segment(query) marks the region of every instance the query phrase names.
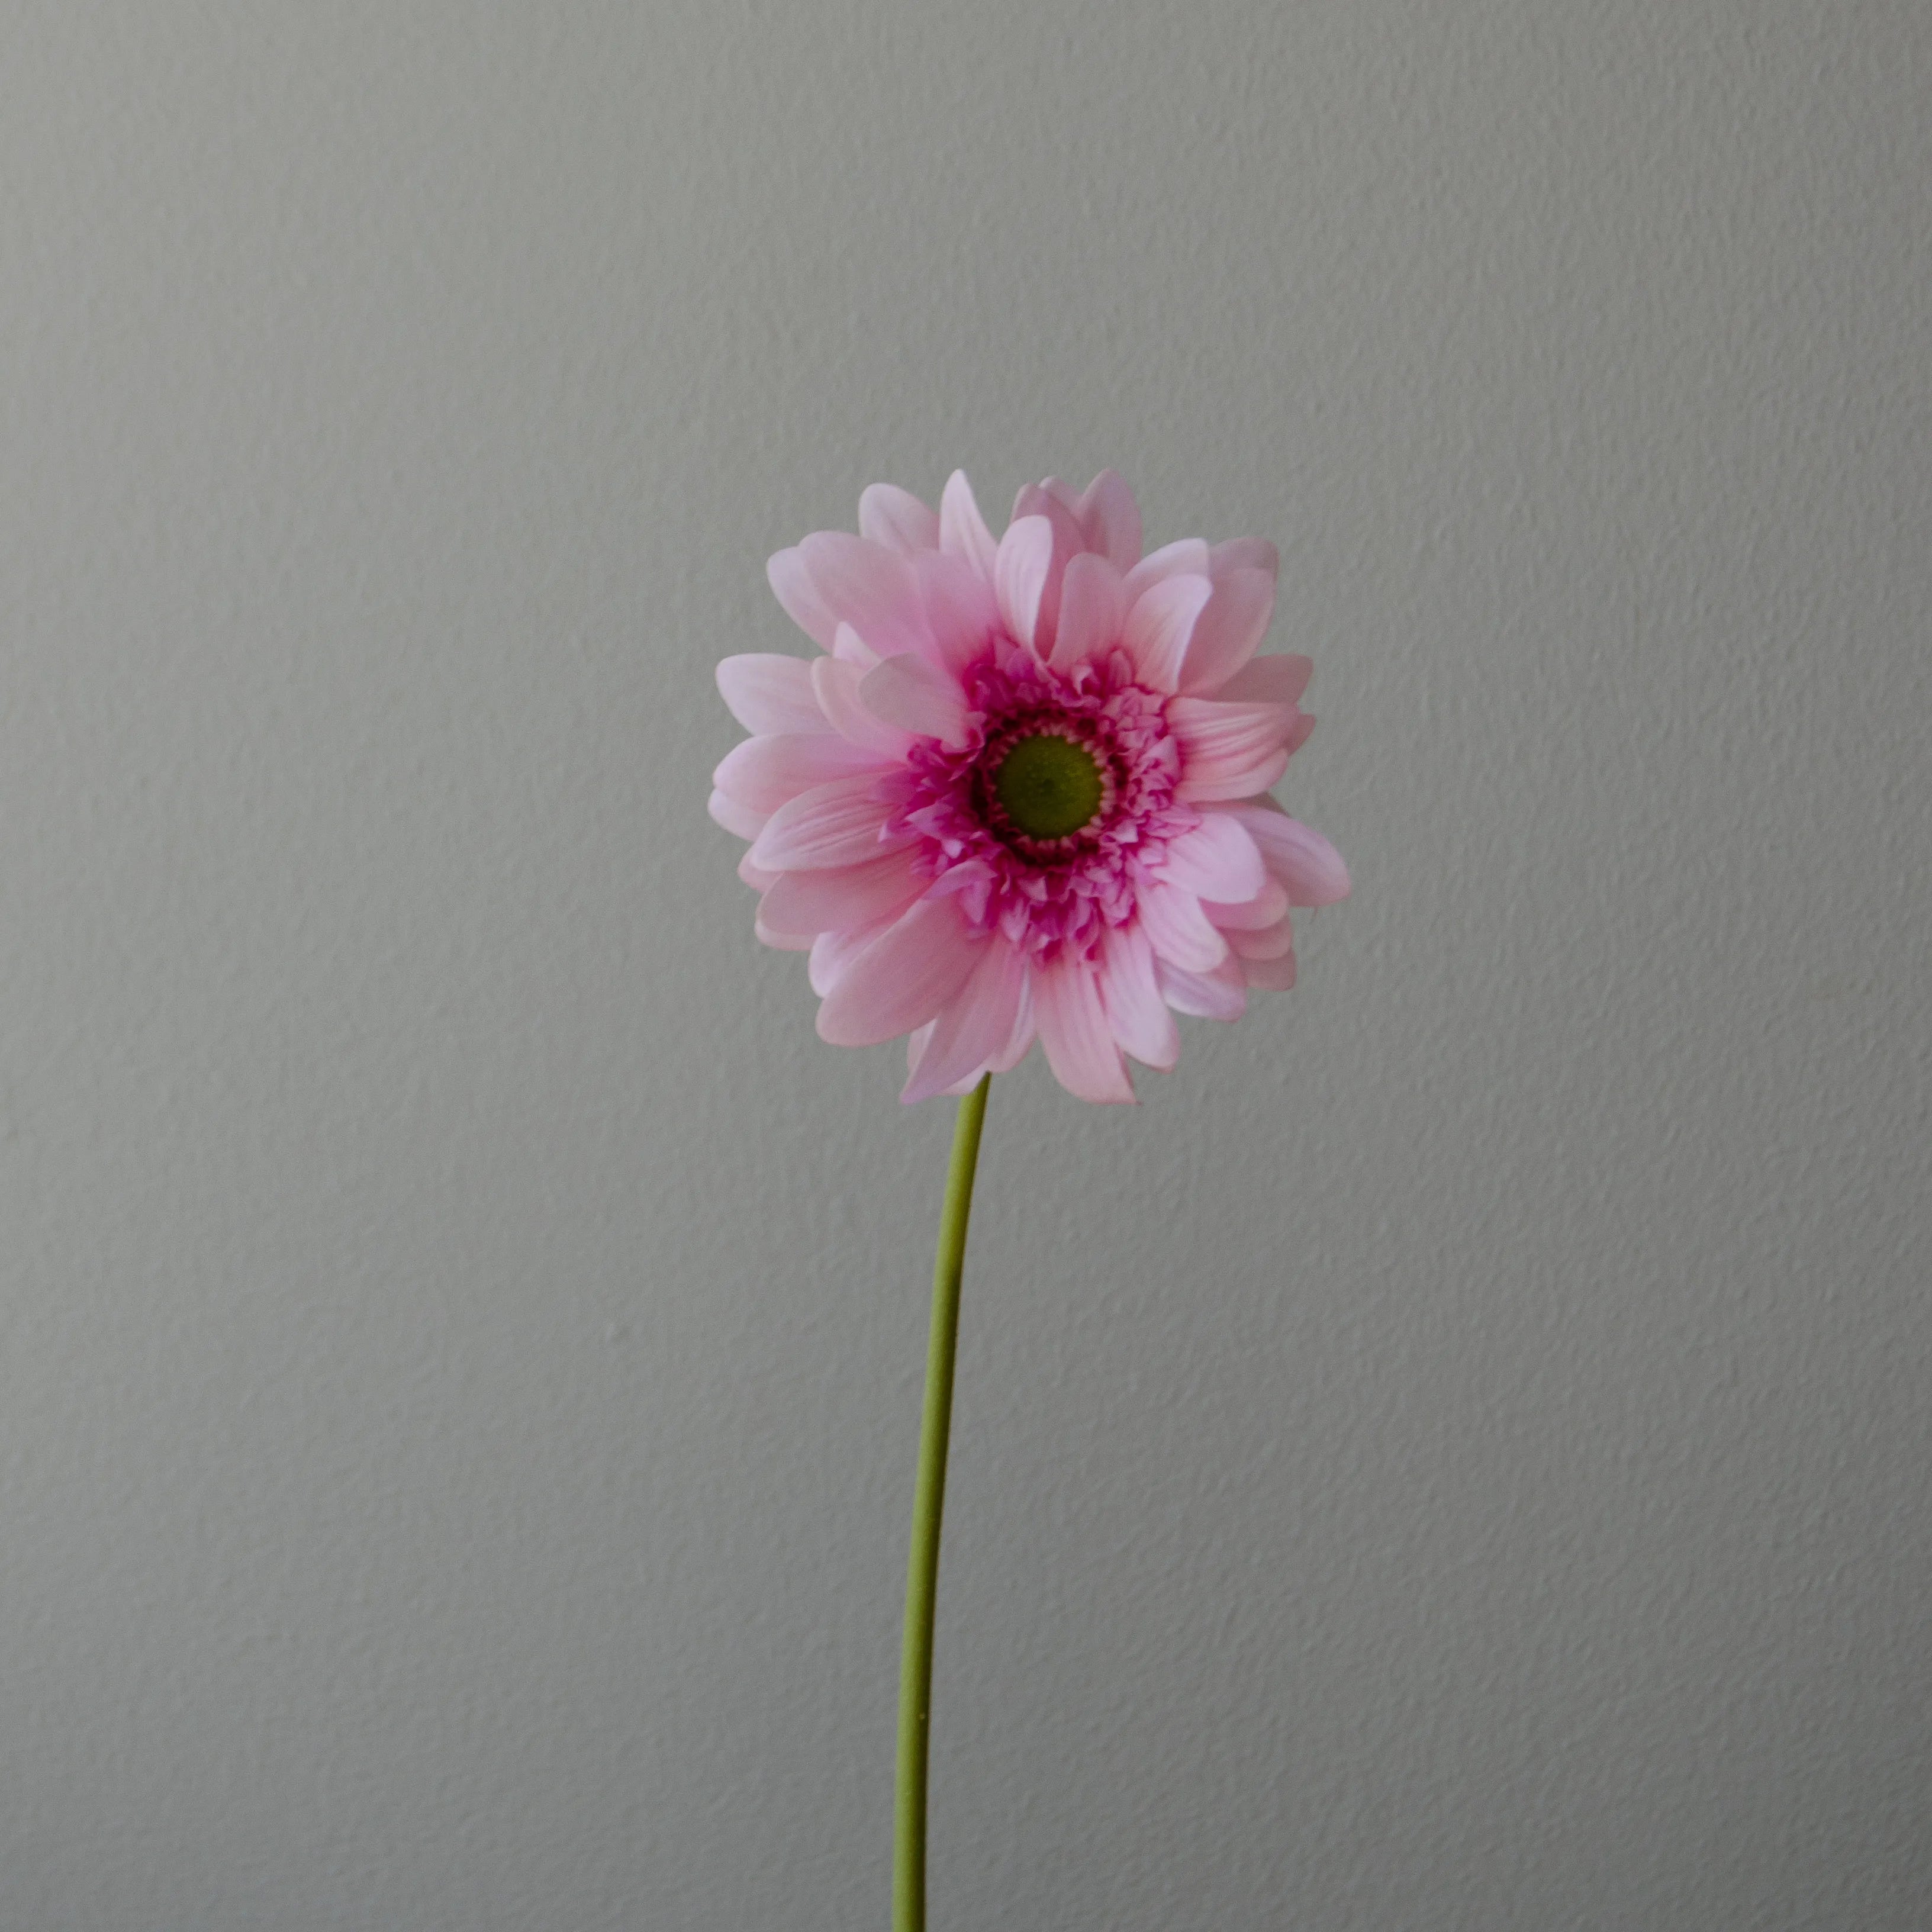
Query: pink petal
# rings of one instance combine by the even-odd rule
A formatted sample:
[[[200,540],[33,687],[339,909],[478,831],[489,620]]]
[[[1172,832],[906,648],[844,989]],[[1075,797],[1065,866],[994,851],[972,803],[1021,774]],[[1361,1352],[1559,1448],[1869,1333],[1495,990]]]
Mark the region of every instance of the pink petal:
[[[1293,940],[1290,920],[1284,916],[1271,926],[1256,931],[1228,931],[1231,952],[1244,962],[1264,962],[1280,957],[1292,950]]]
[[[1036,1037],[1036,1025],[1030,971],[1023,982],[1019,1005],[1014,1022],[1012,1030],[1004,1046],[990,1060],[987,1070],[997,1074],[1010,1071],[1024,1058]]]
[[[1100,995],[1114,1037],[1124,1051],[1142,1064],[1162,1072],[1171,1070],[1178,1060],[1180,1045],[1173,1016],[1159,992],[1154,952],[1144,934],[1134,927],[1112,927],[1107,930],[1099,973]]]
[[[736,868],[738,875],[742,882],[761,893],[768,890],[782,874],[754,865],[748,850],[741,858]]]
[[[940,512],[940,548],[944,551],[964,559],[990,584],[993,578],[997,546],[980,512],[964,470],[955,470],[945,486]]]
[[[754,927],[755,937],[763,944],[776,950],[796,951],[808,951],[814,942],[812,939],[799,935],[778,932],[767,926],[761,917],[754,917]]]
[[[1233,703],[1196,698],[1177,698],[1168,705],[1168,720],[1181,748],[1183,772],[1174,795],[1183,802],[1244,800],[1264,790],[1282,776],[1289,758],[1287,742],[1297,716],[1292,708],[1273,704]]]
[[[867,928],[824,932],[809,943],[808,980],[812,989],[821,999],[830,993],[850,964],[892,922],[889,920]]]
[[[714,770],[713,783],[721,792],[756,812],[770,814],[800,794],[838,778],[864,772],[876,773],[884,769],[878,757],[830,732],[750,738],[734,748]]]
[[[1314,666],[1306,656],[1285,655],[1254,658],[1210,694],[1224,701],[1264,702],[1296,705],[1306,688]]]
[[[865,676],[860,687],[860,699],[874,715],[914,734],[935,739],[956,748],[965,743],[968,710],[958,680],[919,656],[907,654],[887,658]]]
[[[925,882],[914,868],[910,852],[901,849],[856,866],[782,872],[766,890],[760,908],[760,918],[776,932],[812,936],[828,931],[861,929],[896,916],[924,890]]]
[[[906,1036],[908,1072],[915,1071],[936,1028],[937,1021],[932,1021],[914,1030]]]
[[[877,717],[863,703],[860,690],[867,673],[858,664],[835,657],[820,657],[812,663],[812,682],[818,706],[834,730],[844,740],[894,761],[902,760],[913,742],[912,734]]]
[[[1247,664],[1260,644],[1272,616],[1275,592],[1274,580],[1262,571],[1243,568],[1215,580],[1214,592],[1195,629],[1180,680],[1180,688],[1190,692],[1226,695],[1220,688]]]
[[[1124,481],[1112,470],[1105,470],[1095,476],[1078,506],[1089,545],[1106,555],[1121,572],[1130,571],[1140,560],[1142,534],[1142,518],[1133,494]]]
[[[1276,878],[1268,877],[1260,891],[1252,898],[1238,903],[1202,898],[1202,910],[1210,922],[1228,937],[1231,946],[1236,944],[1236,934],[1261,931],[1276,925],[1288,910],[1290,902],[1286,890]]]
[[[1300,749],[1311,734],[1316,722],[1312,716],[1304,712],[1300,715],[1288,735],[1286,749],[1290,756]]]
[[[1068,670],[1110,649],[1120,638],[1126,620],[1126,605],[1121,574],[1106,557],[1084,552],[1070,559],[1063,580],[1060,608],[1051,662],[1055,669]]]
[[[1228,807],[1228,815],[1238,818],[1255,840],[1269,869],[1286,888],[1291,905],[1312,907],[1334,902],[1348,896],[1351,886],[1347,867],[1332,844],[1322,835],[1271,806],[1244,803]]]
[[[1091,1102],[1132,1103],[1134,1095],[1123,1059],[1108,1024],[1094,970],[1088,963],[1065,954],[1050,965],[1032,969],[1036,1023],[1050,1066],[1061,1084],[1077,1096]]]
[[[833,656],[840,662],[852,664],[864,672],[874,668],[882,659],[881,654],[864,643],[851,626],[842,621],[836,625],[832,650]]]
[[[1016,1028],[1026,987],[1027,969],[1023,957],[1005,941],[994,938],[985,946],[971,977],[942,1011],[914,1064],[901,1100],[909,1103],[948,1090],[962,1083],[976,1082],[992,1058],[1006,1046]]]
[[[1031,642],[1042,658],[1049,658],[1058,632],[1064,572],[1070,559],[1088,549],[1082,528],[1064,485],[1049,478],[1054,488],[1050,490],[1044,485],[1027,485],[1018,493],[1012,521],[1039,514],[1046,516],[1053,531],[1053,550],[1039,602]]]
[[[1251,988],[1284,992],[1292,988],[1296,980],[1296,956],[1292,949],[1271,959],[1243,959],[1240,963],[1246,985]]]
[[[1249,537],[1227,541],[1213,547],[1210,558],[1210,573],[1217,579],[1237,568],[1252,568],[1263,569],[1272,580],[1279,578],[1279,556],[1275,545],[1261,538]]]
[[[1054,534],[1052,524],[1045,516],[1028,516],[1012,523],[998,544],[992,578],[1000,610],[1008,634],[1020,644],[1033,646],[1040,614],[1040,605],[1054,559]]]
[[[1169,1005],[1182,1013],[1226,1021],[1238,1020],[1246,1010],[1246,983],[1242,963],[1230,953],[1218,968],[1206,974],[1189,971],[1164,960],[1156,962],[1156,972],[1162,992]]]
[[[1228,942],[1203,913],[1198,898],[1156,879],[1142,885],[1136,898],[1138,921],[1156,954],[1171,964],[1192,971],[1205,972],[1219,964],[1228,956]]]
[[[917,497],[888,483],[869,485],[861,495],[859,509],[860,532],[866,539],[904,554],[937,550],[940,540],[939,520],[934,511]]]
[[[868,772],[819,785],[789,801],[773,814],[752,847],[754,862],[772,869],[819,868],[856,864],[880,855],[894,844],[909,842],[911,834],[888,834],[886,826],[891,808],[878,798],[878,776]]]
[[[1037,484],[1023,486],[1019,495],[1024,498],[1035,490],[1064,506],[1073,515],[1076,525],[1080,523],[1082,514],[1079,495],[1069,484],[1057,476],[1048,476]],[[1028,514],[1026,511],[1016,509],[1014,514]]]
[[[875,1044],[905,1034],[938,1014],[965,984],[988,942],[969,932],[951,898],[920,900],[848,964],[820,1006],[817,1031],[830,1044],[856,1046]]]
[[[769,559],[766,568],[769,582],[778,602],[793,620],[824,648],[831,648],[838,622],[838,616],[826,603],[813,580],[800,548],[794,547],[778,552]]]
[[[716,824],[740,838],[755,840],[764,830],[769,816],[731,799],[722,791],[713,789],[707,802],[707,812]]]
[[[1128,571],[1126,582],[1130,604],[1153,585],[1174,575],[1210,576],[1210,553],[1205,542],[1198,538],[1186,538],[1168,544],[1142,558]]]
[[[962,670],[987,655],[1001,621],[990,580],[962,557],[935,551],[914,560],[926,620],[940,662],[953,670]]]
[[[813,693],[810,661],[778,654],[749,653],[728,656],[719,663],[716,674],[719,690],[733,715],[749,732],[764,735],[823,731],[829,728]]]
[[[1268,875],[1254,839],[1240,823],[1226,813],[1208,813],[1197,826],[1168,842],[1156,866],[1156,876],[1196,898],[1237,903],[1250,899],[1262,890]]]
[[[883,656],[932,647],[916,575],[906,557],[864,538],[842,532],[821,532],[807,537],[798,548],[813,586],[825,608],[850,626],[865,644]]]
[[[1212,586],[1205,576],[1180,576],[1163,578],[1142,592],[1130,607],[1120,640],[1137,666],[1139,681],[1162,692],[1174,691],[1196,625],[1212,593]],[[1130,598],[1132,593],[1131,576],[1124,588]]]

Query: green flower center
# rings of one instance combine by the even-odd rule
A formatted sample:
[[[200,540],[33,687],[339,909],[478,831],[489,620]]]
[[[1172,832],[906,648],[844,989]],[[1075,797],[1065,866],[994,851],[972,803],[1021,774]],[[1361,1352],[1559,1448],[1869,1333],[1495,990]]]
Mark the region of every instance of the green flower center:
[[[1090,824],[1101,808],[1105,791],[1102,774],[1094,758],[1084,746],[1058,735],[1046,733],[1021,739],[1012,746],[992,777],[993,794],[1014,826],[1026,837],[1048,842],[1068,836]]]

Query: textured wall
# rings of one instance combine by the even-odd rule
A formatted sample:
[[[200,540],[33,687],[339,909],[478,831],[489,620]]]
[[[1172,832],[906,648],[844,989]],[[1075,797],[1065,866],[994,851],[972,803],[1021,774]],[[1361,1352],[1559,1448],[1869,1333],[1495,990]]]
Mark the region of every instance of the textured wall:
[[[800,960],[757,948],[732,842],[703,817],[708,770],[736,736],[710,685],[719,654],[799,644],[764,588],[763,560],[886,477],[930,494],[962,463],[995,509],[1028,477],[1121,469],[1158,536],[1268,533],[1284,552],[1276,644],[1315,656],[1319,729],[1284,790],[1350,859],[1356,897],[1307,923],[1300,986],[1232,1030],[1190,1022],[1182,1065],[1134,1111],[1083,1108],[1031,1064],[995,1086],[968,1294],[937,1695],[935,1932],[1917,1929],[1932,1919],[1928,906],[1932,13],[1912,0],[1054,0],[57,5],[15,1],[0,62],[0,1924],[65,1932],[731,1932],[884,1926],[898,1597],[946,1105],[899,1109],[900,1054],[820,1046]]]

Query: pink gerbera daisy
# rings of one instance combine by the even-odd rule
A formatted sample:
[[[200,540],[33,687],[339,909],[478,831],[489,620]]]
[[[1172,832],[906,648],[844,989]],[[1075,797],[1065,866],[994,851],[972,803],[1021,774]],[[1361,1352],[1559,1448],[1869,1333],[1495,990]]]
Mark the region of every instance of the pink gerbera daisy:
[[[962,472],[950,478],[938,512],[890,484],[864,491],[858,535],[821,532],[772,558],[768,574],[778,600],[826,656],[736,655],[718,665],[720,691],[751,736],[716,768],[712,816],[752,844],[740,872],[762,896],[755,930],[771,946],[806,951],[824,1040],[858,1046],[910,1035],[907,1100],[970,1090],[985,1073],[1012,1067],[1038,1037],[1060,1082],[1088,1101],[1132,1101],[1125,1056],[1165,1071],[1178,1058],[1174,1012],[1234,1019],[1252,986],[1286,988],[1295,977],[1288,910],[1343,898],[1349,879],[1334,848],[1266,796],[1313,724],[1298,705],[1312,668],[1304,656],[1254,656],[1272,614],[1277,558],[1266,542],[1181,540],[1142,557],[1139,510],[1123,480],[1105,471],[1080,495],[1053,478],[1021,490],[1006,534],[995,543]]]

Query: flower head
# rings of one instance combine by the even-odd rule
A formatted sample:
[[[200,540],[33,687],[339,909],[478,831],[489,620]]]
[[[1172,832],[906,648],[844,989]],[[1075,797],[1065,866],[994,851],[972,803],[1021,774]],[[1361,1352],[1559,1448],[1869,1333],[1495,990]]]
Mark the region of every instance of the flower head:
[[[1014,1066],[1037,1036],[1060,1082],[1089,1101],[1131,1101],[1126,1057],[1167,1071],[1179,1055],[1174,1012],[1238,1018],[1250,987],[1286,988],[1295,977],[1288,909],[1343,898],[1348,876],[1334,848],[1266,796],[1313,724],[1298,705],[1312,668],[1306,657],[1254,656],[1273,611],[1276,555],[1265,542],[1183,540],[1142,556],[1139,511],[1124,482],[1105,471],[1080,495],[1053,478],[1021,490],[1004,536],[992,538],[962,472],[950,478],[938,512],[896,488],[874,484],[861,497],[859,535],[820,532],[770,561],[778,599],[824,654],[734,656],[718,667],[720,691],[751,736],[718,765],[710,809],[718,824],[752,842],[740,873],[762,896],[755,929],[769,945],[808,952],[822,1038],[856,1046],[910,1035],[907,1100],[969,1090],[984,1073]]]

